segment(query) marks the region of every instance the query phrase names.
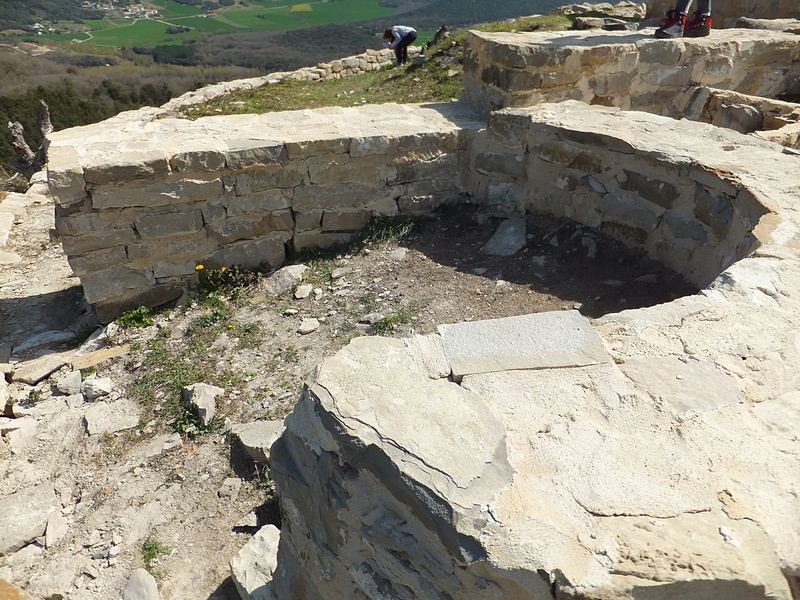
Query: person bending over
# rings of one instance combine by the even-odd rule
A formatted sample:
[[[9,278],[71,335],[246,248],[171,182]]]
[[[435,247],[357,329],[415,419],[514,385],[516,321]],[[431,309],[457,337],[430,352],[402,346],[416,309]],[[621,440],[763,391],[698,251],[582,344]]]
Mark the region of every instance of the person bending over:
[[[407,63],[408,55],[407,47],[417,38],[417,32],[412,28],[404,26],[395,26],[384,30],[383,39],[392,41],[388,45],[389,48],[394,50],[399,66]]]
[[[688,12],[693,0],[677,0],[675,9],[668,12],[666,18],[662,20],[661,25],[655,32],[655,37],[665,39],[683,37],[701,37],[709,35],[712,22],[711,13],[711,0],[698,0],[698,10],[694,12],[691,20],[687,21]]]

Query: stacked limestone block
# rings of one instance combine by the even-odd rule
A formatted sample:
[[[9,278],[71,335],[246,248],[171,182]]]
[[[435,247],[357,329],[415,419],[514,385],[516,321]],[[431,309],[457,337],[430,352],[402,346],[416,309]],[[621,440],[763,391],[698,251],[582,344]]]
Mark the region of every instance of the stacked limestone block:
[[[475,195],[483,202],[530,212],[563,216],[606,232],[630,246],[639,248],[702,287],[709,283],[723,270],[759,245],[755,230],[762,216],[770,212],[776,190],[772,181],[762,176],[764,167],[783,156],[781,146],[730,130],[638,112],[629,112],[575,102],[565,102],[528,109],[504,109],[491,114],[486,136],[474,145]]]
[[[464,94],[466,99],[486,108],[519,107],[572,99],[588,103],[649,112],[679,118],[687,86],[699,84],[757,96],[769,97],[800,92],[800,46],[795,35],[775,31],[741,30],[714,31],[714,35],[703,38],[684,38],[666,41],[654,39],[651,29],[644,32],[556,32],[523,34],[470,32],[466,45],[464,64]]]
[[[285,260],[286,251],[346,242],[373,217],[429,212],[441,203],[461,201],[460,180],[468,161],[467,145],[474,130],[483,124],[455,105],[403,106],[390,104],[347,109],[336,108],[255,115],[204,118],[197,121],[163,118],[163,110],[149,109],[123,114],[107,122],[52,134],[48,180],[56,203],[56,226],[73,270],[80,278],[87,298],[104,322],[139,304],[156,305],[177,297],[194,281],[196,265],[274,268]]]

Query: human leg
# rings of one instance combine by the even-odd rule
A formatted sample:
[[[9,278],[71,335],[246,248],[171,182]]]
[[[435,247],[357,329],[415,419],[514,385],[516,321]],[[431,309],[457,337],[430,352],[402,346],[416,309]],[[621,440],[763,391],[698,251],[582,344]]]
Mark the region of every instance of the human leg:
[[[396,48],[396,53],[398,60],[398,64],[406,64],[408,56],[407,48],[412,42],[416,40],[417,36],[416,32],[412,31],[401,39]]]
[[[677,0],[674,10],[668,11],[666,18],[662,20],[661,25],[655,32],[655,37],[665,39],[681,37],[684,35],[684,27],[686,23],[688,12],[693,0]]]
[[[711,0],[698,0],[698,10],[693,14],[692,19],[687,22],[684,28],[684,36],[689,37],[701,37],[709,35],[712,22],[711,13]]]

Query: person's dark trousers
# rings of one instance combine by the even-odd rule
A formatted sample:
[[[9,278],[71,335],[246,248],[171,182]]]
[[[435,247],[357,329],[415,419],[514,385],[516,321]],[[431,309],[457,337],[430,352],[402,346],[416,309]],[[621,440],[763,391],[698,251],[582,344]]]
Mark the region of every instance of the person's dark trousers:
[[[406,64],[408,57],[407,47],[416,40],[417,36],[417,32],[411,32],[402,38],[399,42],[395,49],[397,60],[399,64]]]

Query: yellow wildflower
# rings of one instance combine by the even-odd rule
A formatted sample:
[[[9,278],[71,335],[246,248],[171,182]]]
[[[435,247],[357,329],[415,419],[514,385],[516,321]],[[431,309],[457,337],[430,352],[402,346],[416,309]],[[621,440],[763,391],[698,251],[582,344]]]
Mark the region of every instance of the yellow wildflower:
[[[200,264],[199,263],[196,267],[196,270],[200,270],[204,269],[204,265]]]

